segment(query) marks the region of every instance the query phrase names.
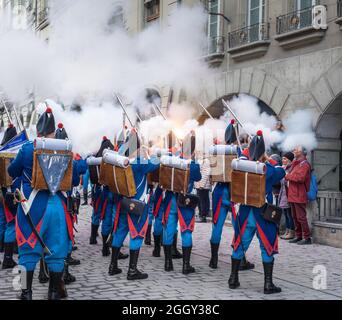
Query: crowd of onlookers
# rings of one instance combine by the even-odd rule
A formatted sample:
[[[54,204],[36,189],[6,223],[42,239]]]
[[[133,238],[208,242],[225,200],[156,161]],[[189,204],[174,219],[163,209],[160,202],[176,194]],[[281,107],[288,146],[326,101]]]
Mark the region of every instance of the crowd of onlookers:
[[[309,201],[308,194],[310,188],[311,172],[311,166],[307,159],[307,152],[303,147],[299,146],[291,152],[284,153],[282,157],[278,154],[270,157],[277,160],[277,165],[281,165],[287,173],[278,186],[274,186],[273,192],[276,205],[281,208],[285,221],[286,229],[280,238],[287,240],[291,243],[296,243],[300,245],[312,244],[310,230],[307,218],[306,208]],[[196,183],[195,186],[199,200],[199,222],[205,223],[210,215],[210,196],[213,186],[210,177],[210,163],[209,159],[205,157],[199,161],[201,169],[202,180]]]

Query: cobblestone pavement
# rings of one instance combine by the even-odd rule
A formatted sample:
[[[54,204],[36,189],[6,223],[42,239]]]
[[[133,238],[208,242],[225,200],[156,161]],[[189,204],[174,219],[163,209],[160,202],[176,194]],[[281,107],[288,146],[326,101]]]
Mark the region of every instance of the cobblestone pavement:
[[[196,269],[196,273],[186,276],[181,273],[182,260],[174,260],[174,272],[168,273],[163,272],[164,258],[152,258],[152,247],[144,246],[140,254],[139,267],[150,275],[147,280],[132,282],[126,280],[126,274],[128,266],[128,259],[118,262],[123,270],[122,274],[112,277],[107,274],[110,257],[102,257],[101,252],[102,245],[100,238],[98,246],[89,246],[90,220],[90,207],[82,209],[79,219],[77,242],[79,249],[73,253],[73,257],[81,259],[81,265],[69,268],[76,277],[78,281],[68,287],[69,299],[83,300],[88,299],[120,299],[124,300],[135,299],[187,299],[194,300],[209,299],[222,300],[245,299],[323,299],[327,300],[336,299],[342,299],[342,249],[318,245],[306,246],[299,246],[280,240],[280,253],[276,258],[274,274],[274,282],[282,288],[282,293],[275,295],[267,296],[263,295],[263,271],[257,239],[254,239],[248,252],[248,259],[256,264],[255,270],[240,272],[241,287],[236,290],[230,290],[227,284],[230,268],[230,261],[232,230],[231,226],[225,225],[220,250],[219,267],[216,271],[209,268],[210,246],[209,242],[211,227],[210,223],[196,225],[194,236],[194,245],[192,259],[192,264]],[[13,288],[12,283],[14,276],[11,271],[0,270],[0,299],[15,299],[17,293]],[[314,267],[320,265],[325,266],[327,274],[327,288],[323,290],[317,290],[313,289]],[[34,283],[34,299],[45,299],[47,292],[47,284],[41,286],[37,280],[38,271],[36,271]],[[128,238],[122,251],[128,252]]]

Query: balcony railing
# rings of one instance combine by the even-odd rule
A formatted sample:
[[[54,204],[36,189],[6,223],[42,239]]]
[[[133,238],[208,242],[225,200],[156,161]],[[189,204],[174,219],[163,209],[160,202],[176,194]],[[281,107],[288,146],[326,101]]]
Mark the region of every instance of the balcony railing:
[[[207,56],[219,54],[225,54],[225,37],[221,36],[216,36],[218,37],[209,37],[208,40],[208,45],[205,52]]]
[[[277,17],[277,35],[282,34],[293,31],[302,29],[308,27],[312,26],[312,16],[313,8],[315,7],[309,7],[304,9],[295,11],[281,16]]]
[[[342,0],[338,0],[337,5],[337,16],[342,18]]]
[[[319,192],[317,202],[318,200],[318,221],[327,222],[338,223],[342,223],[342,197],[341,193],[337,192]]]
[[[230,49],[234,48],[259,41],[264,41],[269,40],[269,24],[267,23],[259,23],[250,26],[239,29],[229,33],[228,37],[229,39],[229,47]]]

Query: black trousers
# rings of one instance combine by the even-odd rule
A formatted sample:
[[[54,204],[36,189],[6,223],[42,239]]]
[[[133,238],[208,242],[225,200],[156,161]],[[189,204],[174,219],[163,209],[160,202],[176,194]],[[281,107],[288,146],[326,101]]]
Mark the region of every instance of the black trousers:
[[[200,217],[206,217],[209,215],[210,205],[209,190],[207,189],[197,189],[197,194],[199,198],[199,213]]]

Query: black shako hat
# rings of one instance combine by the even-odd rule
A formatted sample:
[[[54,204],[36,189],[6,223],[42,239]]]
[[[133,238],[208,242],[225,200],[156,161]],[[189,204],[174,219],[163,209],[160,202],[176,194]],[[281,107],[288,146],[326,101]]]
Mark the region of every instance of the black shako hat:
[[[102,142],[100,148],[95,157],[102,157],[103,155],[104,150],[108,149],[113,151],[114,150],[114,146],[109,139],[105,136],[104,136],[102,140]]]
[[[231,121],[227,128],[226,127],[225,136],[225,141],[227,145],[233,144],[237,142],[237,138],[236,131],[234,127],[235,123],[235,120],[231,120]]]
[[[4,134],[3,139],[1,143],[2,146],[9,142],[11,140],[16,136],[17,136],[17,131],[13,124],[11,123],[10,123]]]
[[[50,107],[47,107],[46,111],[41,115],[39,119],[36,127],[37,129],[37,135],[40,137],[44,137],[52,133],[55,133],[56,128],[55,127],[55,119],[53,115],[52,110]]]
[[[63,140],[68,139],[68,136],[66,131],[62,123],[60,123],[59,122],[58,127],[55,133],[55,138],[58,139]]]
[[[254,135],[249,147],[250,160],[254,161],[258,161],[264,154],[266,151],[265,144],[263,136],[263,133],[260,129],[255,137]]]

